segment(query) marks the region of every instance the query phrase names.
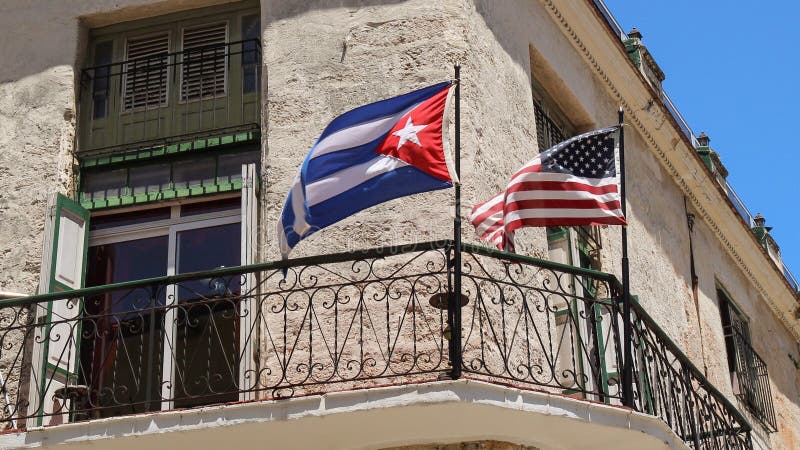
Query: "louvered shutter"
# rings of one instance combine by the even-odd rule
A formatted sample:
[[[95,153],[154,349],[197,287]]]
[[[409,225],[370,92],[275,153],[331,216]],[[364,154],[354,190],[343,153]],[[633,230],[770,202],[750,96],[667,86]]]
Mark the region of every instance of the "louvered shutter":
[[[560,127],[550,118],[542,106],[538,101],[534,100],[534,108],[537,133],[537,142],[539,147],[539,151],[541,152],[565,140],[564,134]]]
[[[127,43],[127,52],[125,68],[124,109],[129,110],[162,106],[166,104],[167,100],[168,72],[169,33],[163,33],[145,37],[129,39]]]
[[[181,94],[181,99],[185,101],[225,95],[226,75],[226,57],[227,23],[216,23],[183,29],[183,56]]]

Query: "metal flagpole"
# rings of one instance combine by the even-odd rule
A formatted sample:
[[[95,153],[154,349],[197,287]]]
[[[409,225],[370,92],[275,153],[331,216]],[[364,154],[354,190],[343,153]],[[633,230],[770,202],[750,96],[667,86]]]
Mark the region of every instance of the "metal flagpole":
[[[631,303],[629,279],[629,267],[627,237],[627,225],[623,225],[621,237],[622,253],[623,317],[624,330],[623,335],[623,365],[622,380],[623,390],[622,394],[623,404],[628,407],[634,408],[633,385],[632,329],[631,316]],[[619,135],[620,177],[621,205],[623,216],[627,220],[626,204],[624,138],[624,114],[623,109],[620,105],[618,115],[620,128]]]
[[[458,62],[454,67],[455,75],[455,105],[454,162],[455,173],[457,177],[455,184],[454,231],[454,245],[453,272],[454,276],[453,291],[449,297],[448,313],[451,331],[451,337],[450,341],[452,370],[451,375],[452,379],[457,379],[461,377],[462,355],[461,330],[461,300],[462,296],[461,275],[461,199],[460,148],[460,66]]]

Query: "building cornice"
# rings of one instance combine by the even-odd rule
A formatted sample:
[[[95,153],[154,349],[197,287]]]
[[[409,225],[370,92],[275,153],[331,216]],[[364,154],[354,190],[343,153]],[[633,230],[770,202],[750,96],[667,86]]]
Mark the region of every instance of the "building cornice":
[[[800,327],[794,317],[797,302],[785,279],[734,209],[729,199],[718,185],[658,95],[646,81],[643,75],[628,58],[623,45],[591,2],[560,2],[557,6],[554,0],[540,0],[571,43],[607,88],[615,100],[624,108],[627,122],[634,126],[663,167],[677,184],[716,236],[774,313],[796,340],[800,340]],[[605,35],[608,39],[582,40],[580,35],[597,37]],[[605,65],[598,61],[609,61]]]

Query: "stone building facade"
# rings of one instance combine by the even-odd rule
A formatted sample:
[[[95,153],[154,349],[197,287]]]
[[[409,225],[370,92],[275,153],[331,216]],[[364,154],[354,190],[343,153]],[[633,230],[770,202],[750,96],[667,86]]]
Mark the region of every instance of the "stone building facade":
[[[274,231],[291,181],[319,133],[333,117],[353,107],[453,78],[453,64],[461,64],[461,153],[462,213],[499,192],[516,169],[562,137],[614,124],[620,105],[625,115],[628,221],[632,295],[699,374],[746,419],[753,448],[791,449],[800,447],[800,297],[762,223],[750,223],[731,194],[719,159],[704,139],[698,141],[660,88],[664,76],[637,33],[623,34],[601,1],[362,0],[358,1],[93,0],[76,2],[10,1],[0,7],[3,64],[0,83],[0,291],[32,295],[53,290],[48,265],[54,262],[48,199],[57,192],[76,201],[98,226],[87,233],[90,282],[93,261],[107,261],[113,245],[131,241],[116,234],[135,233],[167,256],[131,271],[140,276],[127,279],[96,273],[95,285],[280,259]],[[422,373],[367,381],[355,378],[335,388],[300,386],[284,400],[280,394],[221,397],[211,405],[173,398],[169,412],[125,408],[86,420],[59,413],[61,425],[29,419],[43,412],[5,409],[10,431],[0,437],[3,446],[78,445],[90,440],[102,445],[154,445],[257,445],[256,433],[270,435],[276,448],[303,448],[316,443],[311,433],[337,448],[587,448],[596,444],[616,448],[684,448],[698,443],[642,409],[632,413],[615,400],[588,402],[566,391],[527,389],[499,378],[431,382]],[[452,238],[453,232],[453,190],[441,190],[388,202],[357,214],[301,242],[292,258]],[[524,229],[517,238],[521,254],[621,276],[621,243],[617,226],[586,229]],[[36,391],[36,356],[35,331],[36,309],[14,306],[1,313],[9,325],[27,323],[29,335],[0,321],[4,345],[22,350],[0,354],[6,405]],[[222,256],[210,266],[182,264],[180,237],[198,229],[227,226],[237,229],[231,263]],[[264,374],[275,363],[270,342],[271,318],[253,327],[253,336],[237,344],[257,355],[238,373]],[[437,334],[397,329],[398,334],[435,349],[446,344]],[[184,253],[202,259],[209,253],[227,254],[224,245]],[[757,382],[767,397],[752,398],[742,380]],[[482,245],[465,220],[461,228],[466,243]],[[144,228],[116,229],[161,219],[159,233]],[[371,262],[370,271],[394,267],[392,262]],[[204,214],[205,225],[190,225],[192,214]],[[248,195],[254,200],[248,213],[239,201]],[[320,312],[320,329],[335,318]],[[372,327],[390,329],[388,318]],[[204,166],[216,182],[205,183]],[[255,164],[242,176],[241,163]],[[244,279],[248,287],[265,281]],[[322,346],[318,339],[302,351]],[[501,351],[487,359],[505,360]],[[207,359],[218,349],[209,343]],[[217,236],[197,238],[213,244]]]

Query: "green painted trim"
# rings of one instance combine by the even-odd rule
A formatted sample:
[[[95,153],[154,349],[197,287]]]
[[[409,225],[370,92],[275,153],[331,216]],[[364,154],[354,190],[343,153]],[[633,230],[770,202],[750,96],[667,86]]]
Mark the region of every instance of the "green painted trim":
[[[640,370],[636,374],[638,377],[642,392],[639,397],[647,400],[646,404],[642,404],[644,412],[654,415],[657,408],[657,399],[653,394],[652,387],[647,376],[648,371],[647,364],[648,366],[647,359],[642,352],[636,352],[635,358],[639,361]],[[642,323],[638,320],[633,320],[633,327],[638,331],[639,335],[643,335]]]
[[[564,308],[566,309],[558,310],[554,313],[554,316],[558,318],[559,317],[570,314],[571,311],[570,308]]]
[[[641,53],[640,48],[640,44],[638,39],[629,38],[623,41],[626,52],[631,60],[637,67],[641,67],[642,63]]]
[[[198,185],[189,186],[184,188],[174,188],[153,192],[136,194],[117,197],[110,197],[103,199],[82,201],[81,206],[88,210],[96,210],[150,203],[151,202],[181,198],[195,197],[205,195],[237,191],[242,189],[242,180],[234,180],[232,181],[220,181],[214,184]]]
[[[160,145],[127,153],[116,155],[107,155],[80,159],[80,168],[83,169],[100,167],[115,164],[123,164],[137,161],[141,161],[193,151],[206,150],[223,146],[256,142],[260,139],[260,131],[248,131],[204,138],[166,145]]]
[[[75,373],[71,373],[61,367],[54,365],[49,362],[45,362],[45,371],[48,371],[62,375],[66,378],[67,381],[74,381],[78,375]]]

